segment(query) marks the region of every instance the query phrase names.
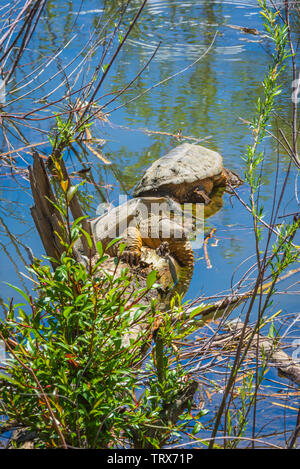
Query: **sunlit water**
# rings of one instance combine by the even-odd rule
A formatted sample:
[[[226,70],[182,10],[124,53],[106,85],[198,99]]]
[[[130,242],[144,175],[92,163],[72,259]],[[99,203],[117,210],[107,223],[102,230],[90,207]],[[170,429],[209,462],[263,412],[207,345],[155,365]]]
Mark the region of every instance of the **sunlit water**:
[[[169,1],[149,0],[138,26],[131,35],[104,85],[100,94],[105,95],[111,91],[122,89],[146,63],[161,41],[160,49],[132,89],[106,108],[111,113],[108,124],[98,120],[92,129],[95,136],[107,140],[101,151],[113,164],[106,167],[90,153],[87,160],[92,164],[94,178],[108,201],[116,205],[120,194],[131,194],[132,189],[150,163],[180,143],[176,138],[157,133],[145,133],[150,131],[191,136],[200,140],[209,137],[203,144],[223,154],[225,166],[243,175],[245,169],[244,156],[247,144],[251,142],[251,132],[239,119],[251,119],[255,111],[255,102],[261,90],[261,82],[268,68],[270,46],[253,35],[247,35],[226,25],[245,26],[263,31],[263,27],[256,1]],[[208,268],[202,249],[195,249],[196,262],[194,274],[186,300],[194,299],[202,295],[208,296],[230,291],[231,287],[255,261],[252,222],[248,213],[238,200],[225,194],[223,209],[206,222],[206,234],[215,227],[215,236],[208,244],[208,254],[212,268]],[[44,252],[32,222],[29,208],[32,200],[26,173],[12,177],[4,169],[0,175],[0,240],[1,244],[0,277],[1,281],[31,288],[20,272],[26,272],[24,264],[29,262],[22,244],[30,246],[38,257]],[[48,7],[28,54],[28,63],[44,57],[52,52],[72,35],[77,34],[72,43],[59,57],[60,64],[70,61],[93,32],[96,24],[112,7],[113,2],[78,2],[48,2]],[[271,208],[274,191],[276,163],[278,152],[280,161],[278,188],[283,184],[288,159],[271,139],[266,139],[263,183],[261,194],[267,221]],[[272,312],[282,309],[284,313],[298,314],[298,295],[277,295],[274,301]],[[295,211],[294,180],[297,171],[293,170],[281,214]],[[259,409],[261,420],[267,411],[274,419],[267,432],[278,430],[283,416],[279,406]],[[279,100],[283,110],[291,107],[291,88],[287,70],[285,90]],[[32,109],[32,101],[48,93],[50,89],[46,85],[27,97],[28,108]],[[88,184],[89,191],[94,194],[94,210],[104,199]],[[55,74],[57,70],[55,60],[44,73],[43,80]],[[4,302],[12,293],[8,286],[2,283],[0,293]],[[213,45],[205,57],[183,73],[177,74],[203,55],[214,39]],[[249,188],[245,185],[238,189],[239,196],[248,202]],[[67,155],[67,166],[81,167],[74,155]],[[30,154],[22,153],[24,160],[19,159],[18,164],[25,169],[30,161]],[[30,141],[41,139],[33,130],[27,130],[26,138]],[[296,417],[295,411],[284,410],[292,425]],[[18,72],[18,81],[30,70],[29,65]],[[23,101],[15,101],[14,110],[20,112]],[[162,81],[165,82],[144,94],[145,90]],[[51,89],[59,85],[61,78],[57,78]],[[40,149],[46,154],[50,148],[46,145]],[[277,379],[276,372],[271,372],[268,377]],[[60,96],[59,88],[53,95],[53,99]],[[280,290],[288,286],[290,282],[280,285]],[[134,14],[139,1],[131,8]],[[43,78],[37,77],[34,83],[40,83]],[[106,103],[109,99],[105,96],[100,103]],[[8,151],[3,140],[2,151]],[[98,57],[93,57],[91,63],[95,64]],[[175,79],[163,80],[175,74]],[[20,95],[20,91],[14,94],[13,99]],[[271,130],[276,131],[275,120]],[[37,126],[43,127],[43,122],[37,122]]]

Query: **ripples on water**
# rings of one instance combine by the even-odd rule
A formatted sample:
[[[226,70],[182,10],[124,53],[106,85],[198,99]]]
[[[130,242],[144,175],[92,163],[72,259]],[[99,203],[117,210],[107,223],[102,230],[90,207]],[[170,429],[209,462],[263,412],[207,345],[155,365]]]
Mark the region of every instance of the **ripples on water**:
[[[152,54],[156,48],[159,40],[163,42],[154,60],[160,61],[169,60],[176,61],[180,58],[195,60],[207,49],[207,44],[199,43],[195,43],[195,38],[192,39],[193,43],[186,41],[181,43],[177,41],[177,35],[182,36],[182,32],[183,28],[199,28],[199,35],[206,34],[211,35],[213,31],[224,25],[213,21],[203,21],[205,14],[201,14],[203,6],[207,6],[208,2],[204,0],[195,2],[173,1],[172,2],[156,0],[149,0],[145,9],[146,18],[142,21],[146,26],[143,40],[135,40],[129,39],[128,44],[142,49],[141,55],[146,57]],[[229,2],[223,1],[209,1],[210,12],[217,5],[227,10],[232,12],[234,7],[234,13],[239,9],[256,10],[243,13],[243,17],[248,19],[258,14],[257,1],[251,1],[245,2],[233,1]],[[216,46],[213,52],[220,55],[235,55],[244,51],[245,45],[231,45],[227,46]],[[86,10],[72,13],[80,15],[93,15],[104,11],[99,9],[97,10]],[[230,14],[224,14],[225,24],[231,18]],[[155,34],[150,31],[155,28]],[[205,32],[208,28],[209,32]]]
[[[208,2],[204,0],[195,2],[174,1],[170,2],[162,0],[148,0],[144,15],[143,24],[146,26],[143,39],[137,40],[129,39],[127,43],[134,47],[138,47],[142,49],[141,55],[146,57],[152,54],[156,48],[159,41],[163,42],[154,60],[160,61],[169,60],[176,61],[180,58],[195,60],[206,50],[207,44],[200,43],[195,43],[195,37],[192,38],[192,43],[185,41],[181,43],[177,41],[177,35],[182,36],[183,28],[199,28],[199,35],[206,34],[210,35],[216,30],[221,27],[237,14],[240,17],[248,19],[247,24],[249,24],[249,20],[259,14],[256,0],[250,0],[246,2],[238,1],[212,1]],[[215,22],[212,20],[205,21],[205,10],[203,14],[203,7],[207,7],[208,3],[211,13],[216,6],[222,7],[228,14],[224,13],[223,19],[223,23]],[[236,45],[216,46],[213,52],[220,55],[237,55],[244,51],[245,45],[234,44]],[[91,16],[101,14],[106,10],[100,9],[90,9],[86,10],[73,11],[71,15],[86,16]],[[241,16],[238,10],[244,10]],[[150,32],[154,29],[155,33]],[[131,8],[135,11],[137,8]],[[209,32],[205,32],[208,28]]]

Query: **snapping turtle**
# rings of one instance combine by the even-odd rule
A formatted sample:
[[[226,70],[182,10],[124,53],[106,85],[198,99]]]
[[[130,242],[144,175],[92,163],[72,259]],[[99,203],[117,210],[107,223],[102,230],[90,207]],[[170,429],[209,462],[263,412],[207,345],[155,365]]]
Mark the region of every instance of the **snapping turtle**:
[[[188,202],[203,202],[207,205],[211,200],[209,196],[215,187],[220,186],[239,186],[242,182],[238,175],[224,168],[221,154],[198,145],[185,143],[173,149],[167,154],[153,163],[146,171],[133,192],[133,196],[169,196],[181,203]]]
[[[193,250],[189,238],[189,234],[193,228],[193,216],[187,221],[180,204],[198,202],[209,204],[211,200],[209,196],[216,186],[237,185],[243,183],[236,174],[224,168],[221,155],[198,145],[185,143],[177,147],[155,162],[145,173],[133,193],[135,198],[90,222],[94,241],[102,243],[110,255],[117,256],[121,242],[127,244],[121,255],[123,261],[133,266],[140,263],[143,246],[153,249],[167,250],[170,255],[177,261],[180,267],[180,272],[177,278],[177,291],[184,291],[192,277],[194,262]],[[110,242],[117,237],[123,238],[119,243],[109,246]]]
[[[192,228],[192,219],[186,216],[183,224],[181,205],[167,197],[142,197],[132,199],[90,222],[93,239],[96,243],[100,241],[108,254],[114,257],[118,256],[121,243],[127,243],[121,255],[121,260],[132,266],[138,266],[141,259],[143,246],[155,250],[162,256],[170,255],[178,264],[180,273],[177,279],[178,287],[177,291],[184,290],[192,275],[194,262],[194,257],[192,247],[188,238],[189,232]],[[110,246],[111,241],[117,238],[121,238],[118,242]]]

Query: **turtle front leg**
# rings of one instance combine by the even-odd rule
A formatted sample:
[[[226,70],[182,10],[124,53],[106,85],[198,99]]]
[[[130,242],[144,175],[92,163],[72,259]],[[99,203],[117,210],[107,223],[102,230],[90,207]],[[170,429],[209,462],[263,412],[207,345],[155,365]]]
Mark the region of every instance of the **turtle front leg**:
[[[163,241],[156,250],[156,252],[160,257],[164,257],[168,256],[170,252],[169,249],[169,243],[167,241]]]
[[[205,203],[203,204],[208,205],[211,201],[211,200],[208,196],[204,190],[201,190],[197,188],[193,190],[193,195],[196,202]]]
[[[126,247],[122,253],[121,258],[122,260],[131,266],[135,266],[139,265],[141,257],[142,243],[142,239],[140,231],[138,227],[129,227],[126,231],[124,237],[124,243],[126,243]]]
[[[141,257],[142,244],[142,240],[140,230],[136,227],[128,227],[122,235],[122,239],[108,250],[108,254],[113,256],[118,257],[124,262],[131,266],[135,266],[139,265]],[[119,249],[121,244],[126,244],[125,248],[120,255]]]
[[[207,178],[200,180],[198,186],[193,188],[191,196],[192,201],[199,203],[204,203],[205,205],[210,204],[211,200],[209,196],[211,193],[214,187],[214,179],[212,178]]]

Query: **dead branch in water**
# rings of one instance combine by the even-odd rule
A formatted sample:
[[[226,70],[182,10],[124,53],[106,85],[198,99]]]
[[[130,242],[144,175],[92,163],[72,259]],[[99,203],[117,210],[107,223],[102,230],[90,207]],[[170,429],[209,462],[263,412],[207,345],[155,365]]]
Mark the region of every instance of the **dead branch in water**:
[[[224,298],[215,302],[215,303],[206,305],[201,307],[197,306],[188,307],[186,311],[182,314],[188,317],[192,313],[192,320],[197,322],[197,317],[200,316],[199,321],[208,316],[214,316],[215,314],[219,315],[225,312],[227,316],[231,311],[239,306],[253,295],[254,289],[246,291],[246,292],[228,295]],[[285,274],[279,277],[276,283],[284,280],[290,277],[295,274],[300,272],[300,268],[292,269]],[[274,282],[267,282],[259,288],[258,294],[268,294],[269,290],[273,283]],[[198,309],[200,311],[195,314],[193,311]]]
[[[293,358],[282,349],[282,345],[280,345],[280,337],[273,337],[273,338],[264,336],[259,332],[254,331],[253,327],[250,325],[245,328],[245,332],[243,338],[243,342],[246,346],[251,335],[252,337],[251,344],[248,351],[248,358],[257,358],[257,353],[260,358],[261,362],[266,362],[266,366],[271,366],[277,369],[281,376],[287,378],[300,386],[300,364],[296,362]],[[243,321],[230,321],[224,324],[224,329],[228,331],[211,339],[208,339],[210,348],[215,354],[217,350],[228,352],[233,355],[235,354],[236,347],[241,336],[244,325]],[[205,340],[200,349],[205,349]],[[188,353],[183,356],[188,359]],[[196,349],[193,353],[199,353]]]

